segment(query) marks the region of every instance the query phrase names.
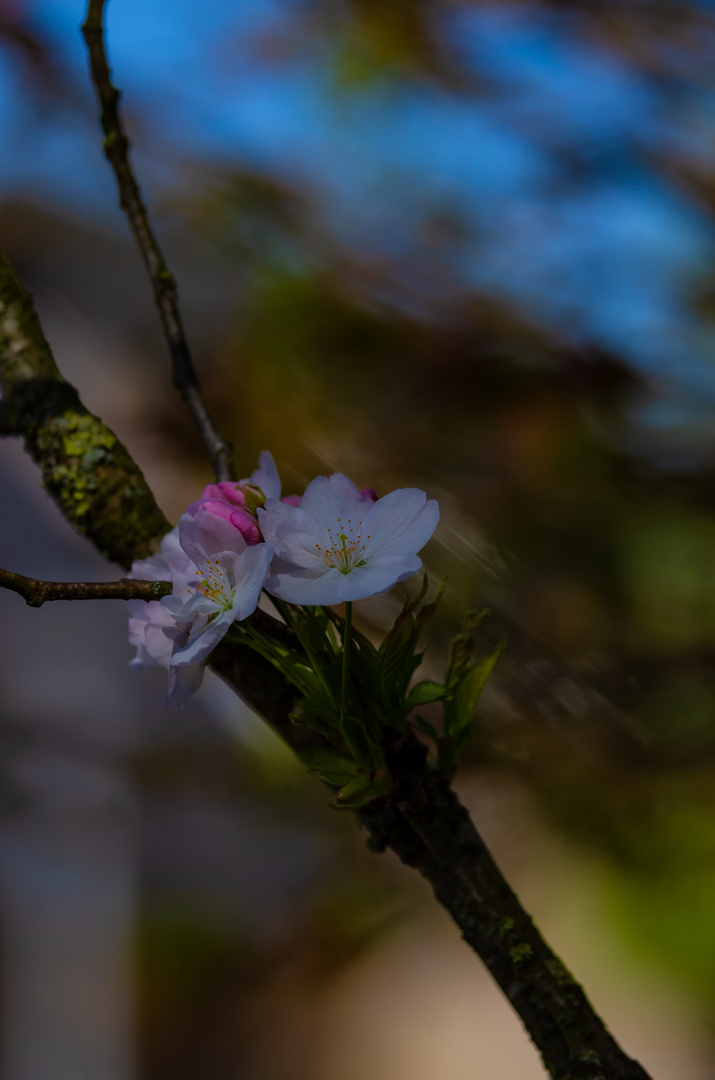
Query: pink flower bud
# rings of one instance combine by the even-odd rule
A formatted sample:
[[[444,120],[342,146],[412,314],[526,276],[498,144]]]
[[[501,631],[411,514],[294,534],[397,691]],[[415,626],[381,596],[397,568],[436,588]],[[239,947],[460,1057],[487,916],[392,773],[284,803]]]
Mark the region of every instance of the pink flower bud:
[[[245,509],[238,508],[223,499],[207,498],[202,497],[187,508],[187,513],[194,518],[199,509],[228,522],[236,528],[248,545],[253,546],[261,542],[262,538],[256,519]],[[216,487],[219,485],[209,485],[209,487]]]
[[[281,502],[295,507],[300,506],[301,497],[296,494],[285,496],[280,500]]]
[[[378,499],[378,495],[375,489],[369,488],[365,488],[360,491],[360,498],[368,498],[375,503]]]
[[[232,512],[230,519],[231,523],[241,534],[248,545],[253,546],[262,542],[262,535],[255,517],[246,511],[238,509]]]
[[[236,507],[242,508],[246,508],[246,501],[243,490],[243,484],[239,482],[227,481],[222,481],[215,484],[210,484],[205,487],[201,494],[200,499],[208,499],[225,501]]]

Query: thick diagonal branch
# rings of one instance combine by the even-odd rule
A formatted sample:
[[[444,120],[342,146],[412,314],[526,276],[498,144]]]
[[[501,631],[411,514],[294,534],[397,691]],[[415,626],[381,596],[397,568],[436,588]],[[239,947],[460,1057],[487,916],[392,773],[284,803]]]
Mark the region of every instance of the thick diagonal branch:
[[[103,31],[103,12],[105,0],[90,0],[85,22],[82,28],[89,55],[91,75],[100,104],[100,119],[104,135],[104,152],[113,169],[118,187],[120,205],[126,216],[149,277],[171,359],[173,384],[180,394],[192,416],[218,480],[234,480],[231,446],[218,433],[197,379],[180,314],[176,281],[168,268],[151,225],[129,157],[129,142],[122,125],[118,107],[120,92],[112,83],[105,50]]]
[[[74,387],[64,380],[57,367],[36,314],[31,296],[23,289],[6,258],[0,252],[0,389],[3,395],[3,431],[23,437],[27,451],[41,469],[43,484],[72,526],[88,537],[105,556],[127,569],[134,559],[148,556],[170,525],[157,506],[140,470],[112,431],[84,407]]]
[[[481,957],[522,1020],[554,1080],[649,1080],[645,1071],[619,1048],[569,972],[542,939],[530,918],[502,876],[457,796],[427,768],[424,746],[408,740],[390,763],[400,786],[391,805],[374,804],[357,815],[370,834],[370,846],[378,852],[391,847],[403,862],[421,872],[474,951]],[[151,551],[169,528],[140,472],[114,435],[83,407],[75,391],[58,372],[28,296],[0,256],[0,384],[6,399],[7,430],[24,435],[28,449],[42,470],[46,486],[68,518],[112,560],[126,566]],[[297,751],[310,742],[311,734],[291,721],[298,703],[298,693],[271,665],[246,646],[223,642],[212,652],[212,668]],[[287,629],[260,611],[255,614],[262,634],[280,639]]]
[[[504,878],[455,792],[426,765],[426,747],[410,738],[389,763],[400,784],[392,806],[372,805],[357,815],[371,834],[370,845],[376,852],[391,847],[406,864],[418,870],[430,884],[438,901],[448,910],[469,946],[479,955],[515,1009],[541,1055],[546,1068],[555,1080],[649,1080],[647,1072],[622,1051],[590,1004],[581,986],[548,946]]]
[[[117,581],[103,582],[55,582],[36,579],[0,568],[0,587],[17,593],[24,598],[29,607],[39,607],[46,601],[65,600],[118,599],[126,600],[137,599],[148,601],[155,601],[172,592],[173,587],[171,581],[160,581],[138,580],[123,578]]]

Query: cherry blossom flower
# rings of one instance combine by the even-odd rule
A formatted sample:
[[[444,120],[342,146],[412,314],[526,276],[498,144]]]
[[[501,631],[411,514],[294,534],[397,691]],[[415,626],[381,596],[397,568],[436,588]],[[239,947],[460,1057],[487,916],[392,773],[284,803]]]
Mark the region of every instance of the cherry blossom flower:
[[[130,577],[173,581],[173,593],[158,602],[129,601],[129,640],[138,650],[130,665],[135,671],[158,665],[169,669],[169,687],[165,701],[182,706],[188,695],[201,684],[206,658],[234,620],[244,619],[254,611],[272,558],[273,549],[262,542],[255,517],[236,502],[243,493],[234,484],[229,493],[235,500],[203,498],[192,504],[181,518],[178,526],[164,537],[159,554],[133,564]],[[263,453],[259,468],[250,479],[258,478],[279,496],[280,484],[270,454]]]
[[[289,602],[308,605],[330,605],[358,599],[385,592],[420,569],[423,564],[416,554],[429,540],[439,520],[438,504],[418,489],[399,489],[377,500],[373,489],[359,490],[346,476],[335,474],[330,477],[320,476],[311,482],[297,507],[270,498],[257,512],[263,536],[276,552],[265,587],[268,592]]]
[[[128,600],[125,605],[129,613],[129,643],[136,647],[136,655],[130,662],[130,667],[134,672],[144,671],[153,666],[161,666],[169,671],[169,683],[165,704],[171,702],[181,708],[190,693],[200,687],[203,677],[204,665],[200,663],[170,669],[170,663],[177,633],[188,636],[188,627],[179,626],[171,614],[163,609],[159,601]],[[187,588],[195,576],[195,566],[180,546],[178,526],[162,538],[160,553],[147,559],[134,561],[129,577],[137,579],[160,580],[172,580],[175,590]]]
[[[250,546],[230,521],[199,506],[193,515],[186,512],[180,519],[178,528],[181,547],[194,565],[193,580],[160,601],[163,611],[171,616],[177,625],[170,665],[174,668],[203,661],[235,620],[243,620],[254,611],[268,571],[273,553],[272,546],[263,543]]]

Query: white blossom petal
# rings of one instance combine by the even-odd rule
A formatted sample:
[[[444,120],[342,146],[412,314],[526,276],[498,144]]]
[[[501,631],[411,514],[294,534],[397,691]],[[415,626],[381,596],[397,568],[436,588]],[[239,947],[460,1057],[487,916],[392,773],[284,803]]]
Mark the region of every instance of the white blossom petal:
[[[434,500],[427,501],[425,493],[417,489],[400,489],[390,493],[373,504],[364,518],[364,531],[371,536],[370,550],[376,556],[383,554],[395,554],[399,549],[412,554],[420,550],[430,538],[439,520],[438,503]]]
[[[290,603],[308,605],[331,605],[340,603],[339,583],[342,576],[338,570],[323,571],[319,573],[301,568],[296,568],[288,572],[268,576],[265,586],[267,592]]]
[[[329,545],[329,536],[326,530],[320,528],[314,516],[305,510],[303,506],[298,507],[272,500],[266,502],[265,509],[261,508],[257,511],[261,530],[266,542],[272,545],[278,557],[284,557],[293,564],[320,572],[324,570],[325,564],[321,549]]]
[[[266,499],[280,499],[281,491],[281,483],[272,454],[268,451],[262,451],[259,457],[259,464],[250,477],[240,481],[260,489]]]
[[[234,620],[234,614],[232,609],[217,612],[212,618],[204,615],[197,616],[195,624],[191,628],[188,640],[184,646],[174,652],[171,658],[171,667],[181,666],[205,660],[218,642],[223,637]]]
[[[300,508],[311,514],[316,521],[332,521],[347,515],[363,503],[373,505],[370,499],[362,499],[356,485],[342,474],[334,474],[330,477],[318,476],[308,485],[301,499]]]
[[[179,535],[182,548],[197,567],[201,567],[209,556],[228,550],[239,552],[244,551],[247,545],[238,529],[229,521],[202,509],[198,509],[194,516],[184,513],[179,520]]]
[[[137,648],[136,656],[130,661],[130,668],[135,671],[144,670],[156,665],[168,668],[172,650],[172,644],[163,632],[164,627],[173,625],[173,617],[164,611],[158,601],[129,600],[124,602],[129,614],[129,625],[128,629],[129,643]]]
[[[240,621],[246,618],[255,611],[262,590],[267,576],[273,555],[273,549],[271,545],[264,543],[249,548],[238,558],[240,562],[240,586],[236,590],[233,603],[234,619]]]
[[[193,664],[185,664],[169,668],[168,687],[164,700],[164,705],[173,705],[182,710],[189,695],[199,688],[203,680],[205,665],[201,662]]]
[[[416,555],[409,560],[400,557],[393,560],[384,560],[373,565],[371,561],[368,565],[356,569],[347,575],[340,575],[338,590],[340,601],[352,601],[383,593],[390,589],[399,581],[406,580],[422,567],[422,562]]]

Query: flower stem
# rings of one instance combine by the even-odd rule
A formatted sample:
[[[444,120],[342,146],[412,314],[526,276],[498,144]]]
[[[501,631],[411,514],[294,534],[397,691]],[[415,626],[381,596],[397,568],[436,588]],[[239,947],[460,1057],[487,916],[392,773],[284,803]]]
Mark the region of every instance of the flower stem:
[[[352,601],[345,601],[345,613],[342,640],[343,649],[342,666],[341,693],[341,725],[344,730],[347,713],[348,681],[349,649],[350,651],[352,623]]]

